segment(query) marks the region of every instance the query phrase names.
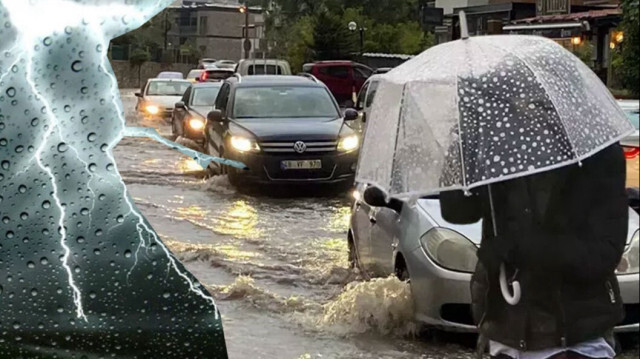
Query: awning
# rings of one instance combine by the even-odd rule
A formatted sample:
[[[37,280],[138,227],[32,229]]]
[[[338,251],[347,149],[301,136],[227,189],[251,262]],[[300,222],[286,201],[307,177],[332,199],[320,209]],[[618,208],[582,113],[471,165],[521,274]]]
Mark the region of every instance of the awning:
[[[534,30],[557,29],[582,28],[584,24],[580,22],[568,22],[564,23],[547,23],[525,24],[507,25],[502,29],[505,31],[519,31]]]

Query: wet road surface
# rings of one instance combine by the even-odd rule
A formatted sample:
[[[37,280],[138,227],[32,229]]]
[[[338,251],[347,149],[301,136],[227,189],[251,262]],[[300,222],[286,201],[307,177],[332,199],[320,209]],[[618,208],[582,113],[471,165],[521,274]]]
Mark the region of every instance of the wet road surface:
[[[309,197],[310,189],[300,189],[291,193],[275,193],[271,190],[240,194],[222,177],[205,178],[205,173],[193,160],[150,140],[137,138],[125,138],[114,151],[119,169],[137,205],[164,241],[216,298],[222,316],[230,358],[299,359],[332,358],[473,358],[473,337],[457,336],[443,340],[423,333],[416,337],[411,335],[416,329],[406,318],[411,318],[411,300],[407,285],[392,278],[363,282],[356,272],[348,268],[346,239],[351,199],[349,193],[327,190]],[[170,127],[167,123],[152,122],[140,123],[135,120],[133,91],[123,91],[123,99],[129,124],[153,126],[162,134],[169,135]],[[637,357],[637,347],[628,357]]]

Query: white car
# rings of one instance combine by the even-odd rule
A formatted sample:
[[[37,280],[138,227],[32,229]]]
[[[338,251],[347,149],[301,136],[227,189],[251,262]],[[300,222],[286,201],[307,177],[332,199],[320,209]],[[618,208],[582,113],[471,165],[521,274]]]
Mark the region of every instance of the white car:
[[[180,101],[186,90],[191,86],[191,82],[183,79],[159,79],[149,79],[141,91],[134,95],[139,98],[136,107],[136,111],[142,116],[146,118],[156,118],[171,119],[175,104]]]
[[[359,184],[354,194],[355,202],[353,206],[348,235],[349,257],[353,266],[358,266],[365,276],[385,277],[395,273],[401,280],[409,280],[414,299],[416,320],[427,325],[450,331],[472,332],[476,330],[471,313],[470,279],[477,262],[476,251],[480,244],[482,232],[482,221],[469,225],[458,225],[449,223],[442,218],[438,197],[420,198],[412,204],[405,198],[396,198],[386,201],[382,192],[373,186],[367,194],[367,199],[378,206],[371,206],[363,200],[366,185]],[[639,215],[629,208],[629,230],[627,247],[619,267],[618,278],[626,312],[626,319],[616,328],[616,332],[636,332],[640,329],[639,320],[639,294],[638,289],[640,282],[639,265]]]

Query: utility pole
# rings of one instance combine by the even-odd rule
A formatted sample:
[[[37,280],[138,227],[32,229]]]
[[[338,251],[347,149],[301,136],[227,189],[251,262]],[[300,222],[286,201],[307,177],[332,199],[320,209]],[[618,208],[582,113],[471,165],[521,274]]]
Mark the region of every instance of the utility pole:
[[[245,24],[243,30],[243,39],[244,59],[249,59],[252,45],[249,39],[249,10],[247,6],[246,5],[242,5],[239,9],[240,13],[241,13],[245,15]]]

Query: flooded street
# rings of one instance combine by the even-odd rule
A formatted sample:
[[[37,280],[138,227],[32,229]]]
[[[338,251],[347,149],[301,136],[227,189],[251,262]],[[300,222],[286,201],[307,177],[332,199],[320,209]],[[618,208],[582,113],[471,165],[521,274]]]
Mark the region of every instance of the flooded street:
[[[309,189],[302,189],[289,196],[268,191],[247,194],[236,191],[223,176],[206,179],[205,173],[193,160],[150,140],[126,137],[114,150],[119,169],[136,204],[164,241],[216,298],[222,316],[229,355],[233,359],[256,358],[273,359],[358,358],[473,358],[473,349],[462,340],[442,341],[423,334],[413,340],[408,334],[416,329],[406,318],[411,316],[411,301],[407,285],[394,279],[384,279],[364,283],[356,272],[348,268],[346,239],[351,201],[350,194],[330,191],[311,197]],[[133,91],[124,91],[122,97],[130,125],[151,125],[135,123]],[[164,135],[169,135],[170,127],[166,124],[152,124]]]

